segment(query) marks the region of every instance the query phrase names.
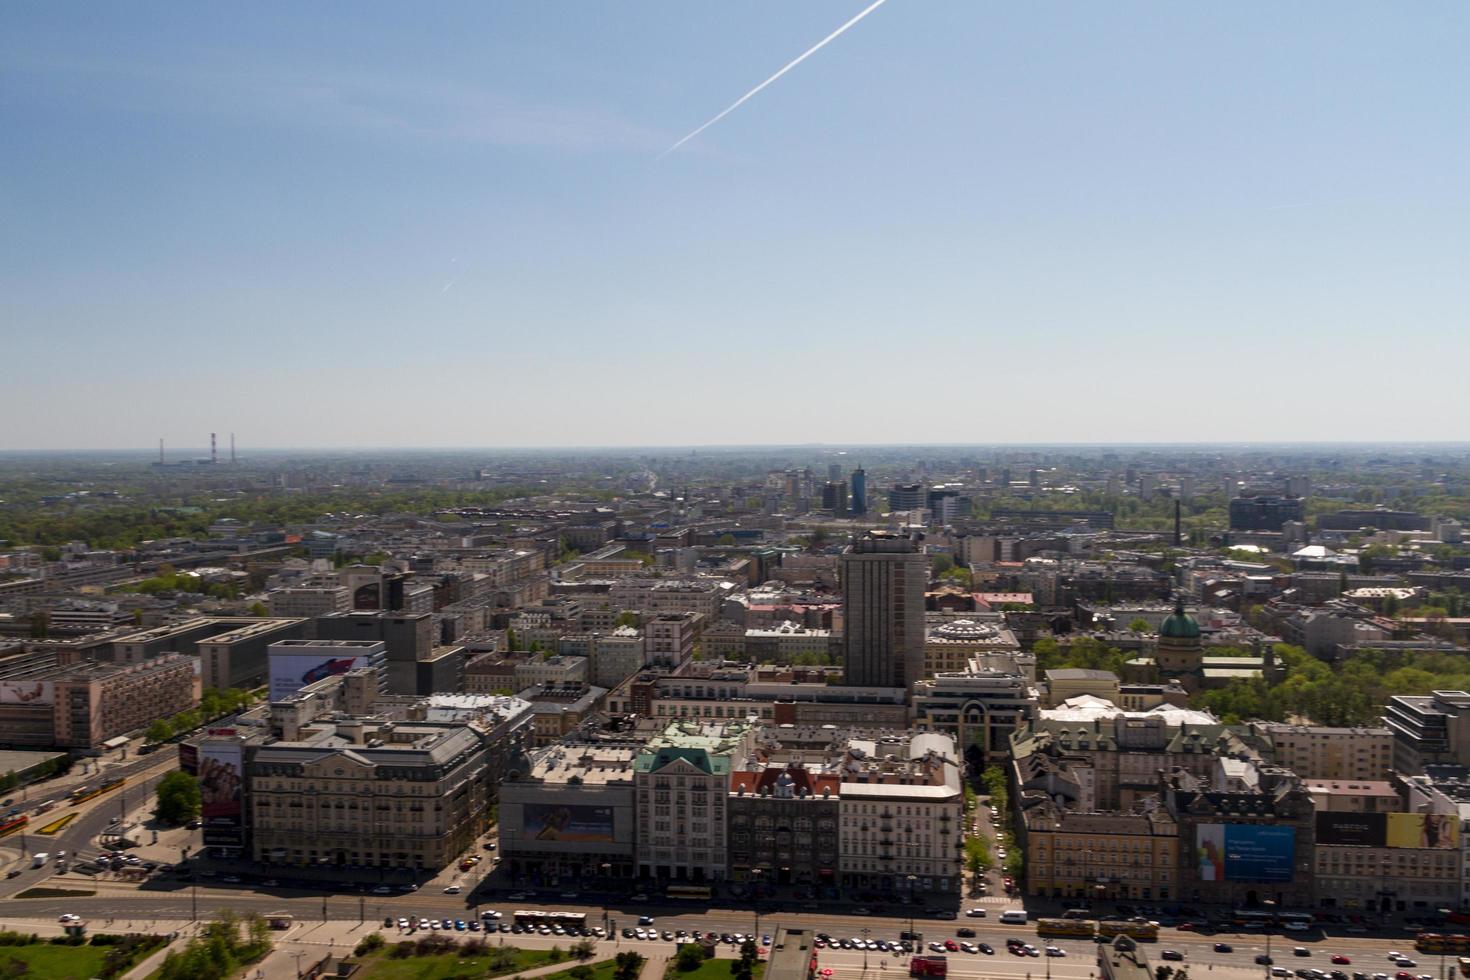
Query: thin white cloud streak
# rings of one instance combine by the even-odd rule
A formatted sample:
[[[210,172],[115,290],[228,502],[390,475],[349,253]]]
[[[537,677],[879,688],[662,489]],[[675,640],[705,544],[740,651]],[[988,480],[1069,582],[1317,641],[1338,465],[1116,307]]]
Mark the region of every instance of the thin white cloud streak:
[[[728,115],[826,45],[838,37],[884,3],[887,0],[876,0],[871,4],[733,103],[718,114],[679,140],[659,155],[658,159],[663,159]]]
[[[574,150],[618,150],[650,152],[668,138],[611,110],[529,102],[504,92],[452,79],[409,77],[398,74],[233,63],[204,65],[92,61],[28,56],[7,64],[7,68],[40,76],[55,75],[111,80],[109,85],[92,87],[83,97],[119,108],[156,114],[163,111],[267,126],[358,131],[386,140]]]

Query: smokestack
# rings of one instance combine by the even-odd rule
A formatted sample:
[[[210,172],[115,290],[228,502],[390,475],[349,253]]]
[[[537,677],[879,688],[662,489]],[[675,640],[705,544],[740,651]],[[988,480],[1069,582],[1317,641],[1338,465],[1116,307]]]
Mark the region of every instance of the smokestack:
[[[1174,530],[1174,546],[1179,547],[1182,543],[1182,536],[1181,529],[1182,525],[1181,512],[1182,506],[1180,501],[1175,499]]]
[[[231,464],[236,464],[235,433],[230,433],[230,460]]]
[[[212,464],[217,464],[218,460],[217,455],[217,446],[216,433],[212,432],[211,435],[211,456],[210,460]]]
[[[159,440],[159,464],[162,465],[165,463],[164,448],[164,441],[161,437]]]

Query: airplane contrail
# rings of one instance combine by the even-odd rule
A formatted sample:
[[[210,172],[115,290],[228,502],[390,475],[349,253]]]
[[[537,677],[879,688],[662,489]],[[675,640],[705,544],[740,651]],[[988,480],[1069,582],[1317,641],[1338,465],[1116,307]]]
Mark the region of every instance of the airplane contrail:
[[[884,3],[886,0],[875,1],[771,76],[741,97],[721,112],[685,136],[659,155],[658,159],[665,157],[722,119],[806,59],[846,31]]]

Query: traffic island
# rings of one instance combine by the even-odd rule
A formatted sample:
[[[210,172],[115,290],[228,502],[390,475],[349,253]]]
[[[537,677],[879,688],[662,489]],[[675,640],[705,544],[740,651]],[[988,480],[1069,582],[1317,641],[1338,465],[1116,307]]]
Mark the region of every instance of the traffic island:
[[[444,980],[465,975],[491,977],[518,973],[563,963],[567,965],[567,975],[578,965],[567,950],[557,947],[547,950],[488,945],[482,940],[474,939],[460,943],[441,935],[431,935],[423,938],[384,945],[357,958],[359,971],[352,975],[361,980]]]

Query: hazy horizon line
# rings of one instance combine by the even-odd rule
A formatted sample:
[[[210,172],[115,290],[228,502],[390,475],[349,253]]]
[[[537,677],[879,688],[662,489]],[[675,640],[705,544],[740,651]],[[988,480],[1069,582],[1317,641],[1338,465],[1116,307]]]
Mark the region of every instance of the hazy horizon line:
[[[343,446],[321,445],[283,446],[252,446],[247,454],[236,448],[236,454],[248,460],[250,453],[317,452],[504,452],[687,450],[814,449],[912,449],[1055,448],[1153,448],[1355,447],[1409,449],[1415,447],[1470,447],[1470,440],[1421,440],[1417,441],[1303,439],[1297,440],[1147,441],[1044,441],[928,442],[828,442],[824,441],[780,443],[671,443],[495,445],[419,445]],[[0,449],[0,456],[97,454],[157,456],[157,447],[81,448],[50,447],[26,449]],[[167,463],[209,457],[209,446],[182,446],[165,454]]]

